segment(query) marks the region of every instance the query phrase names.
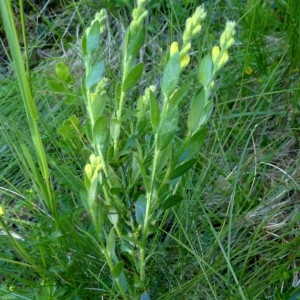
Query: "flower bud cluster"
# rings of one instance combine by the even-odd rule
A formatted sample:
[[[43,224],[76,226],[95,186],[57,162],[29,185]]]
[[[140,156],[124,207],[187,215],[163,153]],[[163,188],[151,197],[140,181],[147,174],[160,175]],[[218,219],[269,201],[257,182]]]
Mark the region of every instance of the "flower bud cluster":
[[[206,13],[203,5],[197,8],[195,12],[191,17],[186,20],[186,24],[182,39],[183,41],[182,49],[180,51],[180,68],[183,69],[189,64],[190,60],[189,52],[191,48],[191,40],[198,35],[202,28],[201,23],[205,18],[206,17]],[[173,42],[171,45],[170,52],[170,56],[174,55],[175,53],[179,52],[179,49],[178,42]]]
[[[220,42],[220,47],[218,46],[214,46],[212,50],[212,59],[214,67],[214,73],[216,72],[223,67],[228,60],[229,58],[228,53],[228,49],[234,44],[234,40],[233,36],[235,35],[235,22],[231,21],[227,21],[225,29],[221,35],[219,42]]]
[[[99,172],[100,171],[102,166],[101,164],[101,160],[100,156],[96,156],[95,154],[91,154],[89,160],[90,158],[90,163],[88,163],[85,167],[85,174],[87,178],[90,182],[97,180]]]
[[[137,6],[134,10],[133,8],[132,17],[132,21],[130,25],[131,32],[136,32],[142,25],[143,20],[145,19],[148,13],[148,11],[144,9],[144,6],[146,2],[146,0],[138,0]]]
[[[96,13],[94,20],[91,23],[90,28],[89,26],[86,30],[86,35],[88,36],[90,31],[93,26],[93,25],[95,22],[99,22],[100,26],[100,34],[104,32],[105,28],[105,22],[107,18],[107,13],[105,9],[101,9],[100,12]]]
[[[191,17],[186,20],[186,27],[183,34],[183,44],[184,46],[190,42],[196,35],[198,35],[202,28],[201,23],[205,18],[206,17],[206,13],[203,5],[198,7],[194,13]]]

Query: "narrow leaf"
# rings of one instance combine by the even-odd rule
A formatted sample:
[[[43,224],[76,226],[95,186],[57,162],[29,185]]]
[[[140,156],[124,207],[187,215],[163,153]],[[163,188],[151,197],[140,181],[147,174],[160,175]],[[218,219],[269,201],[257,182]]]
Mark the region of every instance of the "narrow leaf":
[[[138,199],[135,204],[135,215],[138,223],[142,225],[143,223],[144,225],[144,221],[146,209],[147,200],[145,196],[143,194],[139,196]]]
[[[141,63],[132,68],[124,81],[123,86],[123,92],[127,92],[131,90],[133,88],[140,78],[143,72],[144,64],[142,61]]]
[[[119,261],[113,268],[112,272],[112,276],[116,279],[116,278],[120,277],[121,274],[124,268],[124,261]]]
[[[107,243],[106,248],[107,252],[111,259],[114,259],[115,257],[115,233],[114,228],[111,228],[111,229],[107,238]]]
[[[159,123],[160,114],[158,102],[153,92],[150,89],[150,104],[151,118],[151,122],[153,130],[156,131],[157,127]]]
[[[178,105],[185,95],[189,89],[191,85],[191,81],[188,81],[185,83],[176,90],[172,96],[170,100],[170,105],[171,107],[176,106]]]
[[[130,40],[127,51],[128,58],[130,56],[134,58],[135,57],[142,46],[144,42],[145,38],[145,28],[143,27],[141,28],[140,28],[138,32],[133,34],[130,31],[130,35],[129,42]]]
[[[163,119],[161,119],[157,136],[157,146],[159,150],[162,150],[168,146],[171,142],[174,137],[175,134],[178,127],[179,111],[177,107],[174,107],[168,111]]]
[[[195,95],[192,101],[188,118],[188,129],[190,132],[194,132],[199,126],[199,122],[201,118],[204,114],[205,113],[204,110],[206,100],[204,91],[198,91]]]
[[[171,196],[165,200],[162,206],[164,210],[171,208],[171,207],[176,205],[182,201],[183,199],[183,197],[177,194]]]
[[[193,167],[197,160],[196,158],[189,160],[181,164],[172,171],[169,177],[170,180],[181,176],[185,173],[191,168]]]
[[[171,56],[167,64],[163,73],[162,84],[162,91],[163,93],[166,98],[170,96],[172,94],[176,87],[179,79],[180,73],[180,56],[179,51]]]
[[[179,162],[181,162],[185,161],[191,157],[199,151],[204,141],[207,134],[207,127],[204,127],[194,133],[189,139],[182,150],[182,153],[179,159]]]
[[[200,83],[205,87],[212,81],[212,71],[213,65],[212,58],[210,54],[207,54],[201,61],[199,67],[199,71],[198,75]]]

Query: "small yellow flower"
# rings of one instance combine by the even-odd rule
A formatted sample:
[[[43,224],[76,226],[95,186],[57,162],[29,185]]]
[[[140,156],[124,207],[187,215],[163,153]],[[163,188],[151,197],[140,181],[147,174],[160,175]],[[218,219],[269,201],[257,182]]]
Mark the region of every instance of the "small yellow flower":
[[[1,218],[4,214],[4,211],[2,206],[0,206],[0,216]]]
[[[253,69],[249,66],[248,66],[245,71],[245,72],[247,75],[251,75],[253,73]]]
[[[179,51],[178,42],[174,42],[171,44],[170,51],[170,56],[171,56],[178,52]]]
[[[180,63],[180,68],[183,69],[188,65],[190,61],[190,56],[188,55],[186,55],[182,57]]]

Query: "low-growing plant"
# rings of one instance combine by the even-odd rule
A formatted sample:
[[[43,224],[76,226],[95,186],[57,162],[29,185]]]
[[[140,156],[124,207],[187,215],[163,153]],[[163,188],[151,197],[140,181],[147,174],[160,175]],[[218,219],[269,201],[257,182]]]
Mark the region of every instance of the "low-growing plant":
[[[1,225],[10,239],[15,249],[23,259],[42,279],[42,297],[67,297],[63,289],[57,294],[58,279],[83,289],[74,278],[76,284],[72,283],[71,254],[68,263],[62,267],[51,266],[54,254],[68,249],[68,235],[75,239],[79,249],[85,251],[87,243],[96,255],[97,265],[102,264],[100,275],[90,272],[98,284],[97,288],[110,298],[121,297],[125,299],[150,299],[153,289],[150,284],[152,275],[149,267],[156,254],[150,245],[161,233],[168,234],[160,225],[169,210],[185,199],[183,184],[185,175],[197,163],[199,151],[207,132],[206,126],[213,112],[213,97],[216,75],[228,60],[228,49],[234,44],[235,23],[228,21],[217,45],[207,52],[204,57],[192,57],[192,42],[199,36],[206,13],[203,6],[198,7],[192,16],[187,19],[181,41],[173,41],[165,53],[163,71],[157,74],[159,84],[148,84],[144,64],[139,58],[139,54],[145,43],[147,11],[145,0],[139,0],[132,14],[132,20],[126,31],[121,50],[120,74],[118,82],[111,81],[104,71],[108,60],[102,53],[108,16],[105,10],[100,11],[86,30],[82,40],[82,56],[85,69],[85,76],[82,83],[88,119],[84,130],[76,130],[83,125],[74,115],[64,125],[86,135],[90,143],[87,147],[89,152],[89,159],[83,170],[82,188],[77,201],[82,201],[85,212],[84,223],[82,215],[74,222],[74,217],[68,224],[60,208],[64,207],[55,196],[55,181],[50,179],[49,164],[38,127],[38,113],[30,89],[30,82],[25,70],[16,35],[9,1],[1,2],[1,10],[15,68],[24,101],[36,155],[31,154],[25,144],[21,145],[26,166],[42,206],[49,218],[48,230],[52,234],[39,233],[45,239],[43,244],[33,243],[38,249],[39,259],[32,255],[29,244],[25,247],[22,239],[15,239],[5,221],[5,208],[0,210]],[[61,63],[55,68],[61,81],[68,80],[70,71]],[[182,115],[182,107],[187,107],[188,115]],[[61,244],[61,250],[53,242],[56,238]],[[142,78],[146,79],[147,86],[140,83]],[[64,134],[64,127],[60,127],[60,133]],[[242,288],[239,293],[244,298]],[[113,84],[114,94],[110,93]],[[43,210],[37,209],[39,215]],[[233,275],[239,287],[237,278]]]

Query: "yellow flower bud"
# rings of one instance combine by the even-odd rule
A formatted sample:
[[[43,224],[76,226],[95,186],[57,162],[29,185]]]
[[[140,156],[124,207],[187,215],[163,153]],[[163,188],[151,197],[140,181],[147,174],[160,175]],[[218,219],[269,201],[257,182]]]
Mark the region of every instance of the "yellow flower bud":
[[[231,37],[228,41],[227,40],[226,47],[227,49],[231,47],[234,43],[234,38]]]
[[[224,66],[224,64],[228,61],[229,57],[228,55],[228,51],[224,51],[219,61],[218,60],[218,64],[217,69],[219,69]]]
[[[191,17],[189,17],[186,21],[186,28],[190,27],[192,25],[192,21],[193,21]]]
[[[192,31],[192,34],[193,36],[198,34],[201,30],[201,28],[202,28],[200,24],[197,25],[197,27],[196,25]]]
[[[212,50],[212,60],[214,65],[215,65],[219,57],[220,52],[220,48],[218,46],[214,46]]]
[[[183,69],[188,65],[190,61],[190,57],[189,55],[185,55],[185,56],[181,58],[180,64],[180,68]]]
[[[87,164],[85,167],[85,173],[88,179],[91,180],[93,175],[93,172],[91,164]]]
[[[1,218],[4,214],[4,211],[1,205],[0,208],[0,216]]]
[[[170,51],[170,56],[171,56],[178,52],[179,51],[178,42],[174,42],[171,44]]]

